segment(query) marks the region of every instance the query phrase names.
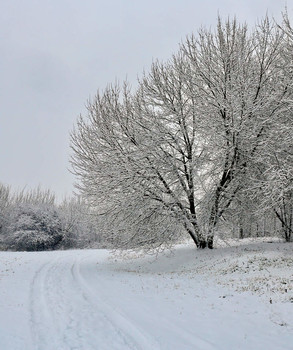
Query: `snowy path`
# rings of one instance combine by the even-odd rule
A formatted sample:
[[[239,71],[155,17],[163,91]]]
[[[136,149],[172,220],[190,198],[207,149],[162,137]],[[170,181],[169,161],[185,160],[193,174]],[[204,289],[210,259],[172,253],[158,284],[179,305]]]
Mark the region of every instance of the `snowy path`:
[[[31,315],[31,324],[35,349],[88,349],[155,349],[159,347],[154,340],[136,327],[132,322],[117,312],[103,300],[99,296],[98,289],[92,288],[88,285],[80,272],[80,258],[77,251],[77,256],[73,261],[71,255],[59,258],[43,265],[35,274],[33,281],[30,299]]]
[[[187,249],[168,257],[116,261],[109,252],[95,250],[34,253],[0,253],[0,350],[101,350],[148,349],[219,350],[240,349],[293,350],[293,303],[275,301],[271,304],[263,298],[246,293],[239,293],[217,284],[218,274],[212,275],[209,271],[227,260],[220,251],[207,255]],[[196,269],[205,270],[201,275]],[[233,253],[229,258],[233,261]]]

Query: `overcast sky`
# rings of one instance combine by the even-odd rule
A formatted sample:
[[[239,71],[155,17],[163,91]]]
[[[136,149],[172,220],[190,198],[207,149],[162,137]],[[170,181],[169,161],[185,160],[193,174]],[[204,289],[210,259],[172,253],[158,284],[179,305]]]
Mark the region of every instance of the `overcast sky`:
[[[85,104],[89,96],[93,96],[97,89],[102,89],[109,83],[127,78],[131,82],[135,82],[144,69],[148,70],[153,59],[167,60],[177,50],[178,44],[188,35],[203,26],[214,27],[219,13],[223,17],[236,15],[238,19],[252,25],[267,12],[279,20],[287,2],[278,0],[124,0],[0,0],[0,182],[11,185],[13,189],[33,188],[39,185],[55,191],[59,198],[72,193],[74,179],[69,170],[69,134],[78,115],[85,112]],[[289,17],[293,19],[293,6],[291,1],[287,1]]]

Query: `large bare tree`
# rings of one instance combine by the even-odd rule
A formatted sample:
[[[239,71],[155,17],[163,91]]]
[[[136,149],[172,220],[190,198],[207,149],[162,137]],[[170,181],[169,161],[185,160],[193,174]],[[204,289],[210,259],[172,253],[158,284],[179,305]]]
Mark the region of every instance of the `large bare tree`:
[[[215,230],[219,221],[245,183],[256,165],[255,157],[278,117],[283,111],[283,101],[287,96],[287,89],[280,71],[280,54],[284,33],[266,18],[250,33],[245,25],[239,25],[236,20],[223,22],[219,18],[216,32],[203,29],[187,39],[170,61],[163,64],[156,61],[152,66],[151,71],[142,78],[136,91],[132,93],[127,83],[122,87],[110,86],[88,103],[88,116],[79,118],[75,131],[72,133],[73,169],[79,179],[77,187],[105,220],[106,228],[113,239],[121,244],[127,242],[128,246],[146,245],[157,246],[172,241],[186,231],[199,248],[212,247]]]

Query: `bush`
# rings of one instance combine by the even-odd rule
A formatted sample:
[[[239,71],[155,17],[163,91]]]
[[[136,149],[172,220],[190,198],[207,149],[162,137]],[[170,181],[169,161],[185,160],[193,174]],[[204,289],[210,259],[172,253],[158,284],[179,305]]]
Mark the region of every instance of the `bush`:
[[[7,225],[5,231],[5,242],[8,249],[35,251],[56,249],[62,240],[63,236],[61,221],[57,212],[53,206],[49,204],[34,204],[23,203],[17,204],[11,207],[7,221],[6,219]]]

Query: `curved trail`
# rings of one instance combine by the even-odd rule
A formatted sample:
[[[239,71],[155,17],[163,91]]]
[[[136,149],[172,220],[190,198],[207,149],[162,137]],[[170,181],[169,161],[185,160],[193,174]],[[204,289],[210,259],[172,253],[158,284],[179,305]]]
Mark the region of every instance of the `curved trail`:
[[[202,254],[186,247],[179,248],[172,254],[163,254],[158,257],[140,257],[134,260],[132,255],[126,255],[121,259],[107,250],[80,250],[45,252],[0,252],[0,350],[164,350],[174,349],[195,350],[258,349],[291,350],[293,338],[292,272],[290,268],[292,260],[292,246],[278,245],[273,252],[271,246],[261,245],[262,249],[259,261],[266,255],[266,263],[280,261],[272,271],[269,277],[280,289],[280,293],[276,288],[273,295],[268,293],[260,296],[237,292],[235,288],[257,281],[256,276],[262,284],[264,280],[262,269],[242,272],[230,272],[235,266],[235,259],[239,267],[246,267],[256,255],[254,245],[253,250],[243,250],[240,256],[238,250],[228,249],[229,260],[223,250]],[[257,262],[256,256],[253,261]]]
[[[158,345],[151,337],[136,326],[126,317],[115,310],[100,297],[98,287],[91,287],[81,273],[81,258],[77,252],[73,261],[73,253],[53,258],[51,262],[43,263],[40,269],[36,272],[32,283],[30,296],[31,328],[34,346],[34,350],[47,350],[52,349],[65,350],[74,349],[78,350],[139,349],[159,349]],[[95,275],[91,276],[92,280],[96,278],[97,271],[91,270]]]

